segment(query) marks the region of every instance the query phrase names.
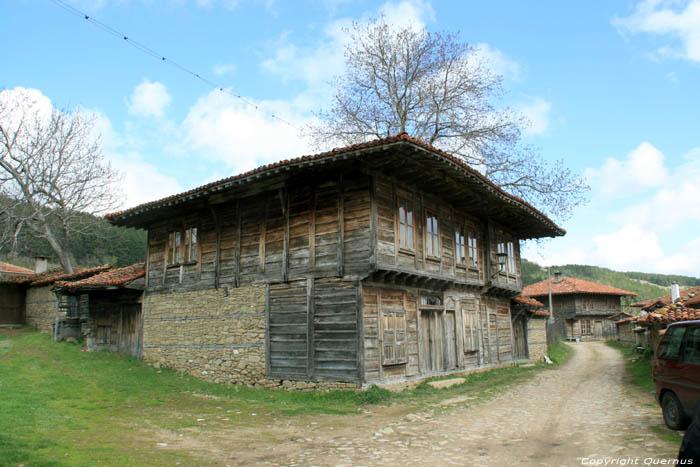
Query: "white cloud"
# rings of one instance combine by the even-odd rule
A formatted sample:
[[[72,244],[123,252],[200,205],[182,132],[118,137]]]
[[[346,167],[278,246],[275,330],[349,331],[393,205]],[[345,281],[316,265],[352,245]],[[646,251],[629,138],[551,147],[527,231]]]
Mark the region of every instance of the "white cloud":
[[[644,191],[648,193],[648,189],[665,185],[669,178],[668,170],[665,166],[664,154],[648,142],[643,142],[626,156],[623,161],[613,158],[607,158],[603,166],[597,169],[587,169],[584,174],[599,196],[604,197],[630,195]]]
[[[132,152],[122,153],[108,152],[107,157],[115,168],[123,174],[121,186],[124,197],[121,208],[131,207],[182,192],[183,188],[174,178],[161,173],[158,167],[143,160],[140,154]]]
[[[232,74],[237,70],[237,66],[234,64],[227,64],[219,63],[214,65],[212,69],[213,73],[218,76],[228,75]]]
[[[541,135],[548,132],[550,121],[550,113],[552,105],[550,101],[537,97],[532,99],[528,103],[520,104],[518,107],[519,112],[528,119],[529,125],[524,128],[524,133],[527,135]]]
[[[163,116],[165,108],[171,103],[171,97],[167,91],[166,87],[160,82],[151,82],[146,79],[143,82],[136,86],[130,99],[128,105],[130,114],[140,116],[148,116],[159,117]]]
[[[384,16],[387,24],[399,27],[412,27],[417,29],[424,28],[427,21],[435,21],[435,13],[430,2],[418,0],[407,0],[399,2],[389,1],[383,4],[379,10],[380,14]]]
[[[474,53],[479,62],[485,66],[494,73],[501,76],[518,81],[522,78],[522,71],[520,65],[517,61],[513,60],[508,57],[500,50],[487,43],[479,42],[474,47]]]
[[[214,91],[201,98],[190,110],[182,125],[184,136],[184,143],[203,157],[215,161],[222,162],[237,172],[242,172],[266,163],[309,153],[311,151],[309,143],[298,136],[299,130],[307,120],[292,108],[291,104],[284,102],[253,102],[249,105],[224,92]],[[271,112],[294,124],[295,128],[270,116]],[[265,113],[255,108],[255,104],[261,109],[265,109]]]
[[[645,33],[661,37],[670,42],[658,48],[657,53],[661,56],[676,56],[691,61],[700,62],[700,0],[692,0],[688,2],[653,0],[646,0],[637,4],[633,13],[627,17],[614,19],[613,23],[621,33]]]

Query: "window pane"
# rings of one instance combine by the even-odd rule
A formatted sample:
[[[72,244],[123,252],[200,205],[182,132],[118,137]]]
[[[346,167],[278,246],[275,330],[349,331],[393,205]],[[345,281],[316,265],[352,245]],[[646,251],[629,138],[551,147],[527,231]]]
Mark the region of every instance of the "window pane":
[[[684,326],[676,326],[668,329],[661,342],[658,353],[658,358],[663,359],[678,359],[679,355],[680,347],[682,340],[687,328]]]
[[[406,221],[406,213],[403,200],[401,201],[399,205],[399,217],[400,223],[405,223]]]
[[[684,356],[683,361],[686,363],[700,365],[700,327],[690,327],[687,334],[684,346]]]
[[[181,232],[175,232],[175,244],[174,259],[174,263],[176,264],[180,262],[180,258],[181,238]]]
[[[407,238],[407,229],[406,225],[402,224],[400,224],[399,229],[399,246],[402,247],[407,247],[408,243]]]
[[[191,261],[195,261],[196,259],[197,235],[197,228],[192,228],[191,231],[191,244],[190,248],[189,259]]]
[[[412,225],[408,225],[408,239],[406,247],[410,249],[414,249],[414,242],[413,229]]]

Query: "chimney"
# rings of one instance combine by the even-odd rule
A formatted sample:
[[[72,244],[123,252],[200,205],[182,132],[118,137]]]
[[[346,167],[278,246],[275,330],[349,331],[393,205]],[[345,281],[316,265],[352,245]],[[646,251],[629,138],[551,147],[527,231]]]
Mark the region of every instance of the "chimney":
[[[673,282],[671,286],[671,303],[676,303],[680,298],[680,294],[679,285],[675,282]]]
[[[35,273],[37,274],[45,272],[48,270],[48,260],[46,257],[42,257],[38,256],[39,257],[35,257]]]
[[[561,271],[555,271],[554,275],[555,275],[554,283],[560,283],[563,279],[563,277]]]

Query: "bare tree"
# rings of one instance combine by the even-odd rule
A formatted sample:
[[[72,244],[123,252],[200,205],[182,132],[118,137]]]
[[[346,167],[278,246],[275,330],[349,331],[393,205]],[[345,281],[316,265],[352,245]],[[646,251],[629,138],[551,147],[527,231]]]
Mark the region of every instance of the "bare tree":
[[[583,180],[564,167],[561,160],[550,167],[533,149],[522,144],[521,131],[529,122],[509,108],[496,109],[492,101],[502,94],[502,77],[492,73],[469,45],[461,42],[454,35],[434,33],[412,27],[393,28],[381,18],[371,24],[354,23],[348,31],[351,40],[345,50],[346,66],[345,73],[336,79],[333,105],[318,113],[319,123],[308,128],[317,146],[348,145],[403,132],[462,158],[503,188],[542,207],[556,217],[566,218],[574,207],[582,203],[589,188]]]
[[[26,90],[0,90],[0,203],[3,207],[0,217],[3,223],[0,241],[13,247],[22,229],[28,228],[36,235],[45,239],[53,250],[65,272],[73,273],[73,266],[68,246],[71,236],[88,233],[91,227],[89,219],[84,213],[101,214],[117,206],[116,188],[120,175],[104,160],[97,138],[93,135],[94,119],[79,110],[71,113],[40,105]]]

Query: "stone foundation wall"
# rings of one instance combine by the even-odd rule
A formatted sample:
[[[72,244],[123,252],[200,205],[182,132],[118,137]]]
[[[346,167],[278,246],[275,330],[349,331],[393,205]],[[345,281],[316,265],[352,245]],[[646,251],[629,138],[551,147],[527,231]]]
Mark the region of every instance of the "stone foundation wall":
[[[547,353],[546,319],[533,317],[528,322],[527,327],[528,349],[530,359],[534,362],[540,362]]]
[[[216,383],[235,383],[289,390],[314,390],[355,389],[359,387],[356,383],[291,381],[266,378],[265,343],[265,306],[266,286],[255,285],[237,288],[162,294],[146,294],[143,304],[143,359]]]
[[[50,290],[50,286],[42,287],[31,287],[27,289],[25,303],[25,316],[27,324],[34,327],[40,332],[51,333],[56,317],[56,295]]]

